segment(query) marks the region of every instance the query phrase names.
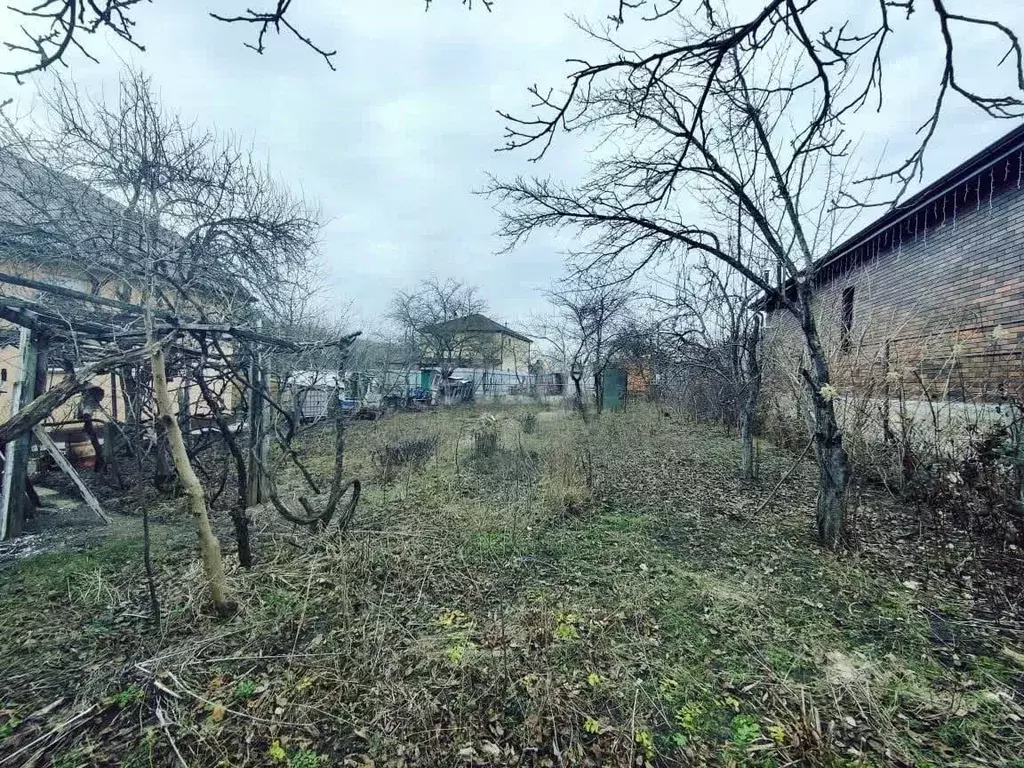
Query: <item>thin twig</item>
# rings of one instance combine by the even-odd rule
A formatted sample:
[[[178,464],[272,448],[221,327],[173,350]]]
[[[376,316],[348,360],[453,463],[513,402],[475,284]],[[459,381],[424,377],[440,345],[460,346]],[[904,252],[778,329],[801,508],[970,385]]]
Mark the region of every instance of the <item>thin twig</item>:
[[[156,704],[156,713],[158,722],[166,735],[172,749],[183,767],[184,768],[190,768],[182,755],[173,737],[170,732],[170,727],[173,723],[167,720],[159,703]]]
[[[312,559],[310,565],[309,576],[307,580],[302,608],[297,625],[292,648],[292,655],[295,652],[304,621],[305,614],[308,606],[309,596],[316,560]]]
[[[29,750],[41,742],[45,741],[54,736],[65,732],[70,726],[78,721],[79,725],[86,720],[97,714],[100,705],[94,704],[93,705],[79,713],[63,723],[56,726],[47,732],[30,742],[20,749],[1,759],[0,764],[8,763]]]
[[[760,512],[768,505],[775,495],[792,474],[803,461],[811,447],[814,439],[813,436],[808,442],[796,461],[783,476],[762,503],[754,510],[753,515],[757,515]]]

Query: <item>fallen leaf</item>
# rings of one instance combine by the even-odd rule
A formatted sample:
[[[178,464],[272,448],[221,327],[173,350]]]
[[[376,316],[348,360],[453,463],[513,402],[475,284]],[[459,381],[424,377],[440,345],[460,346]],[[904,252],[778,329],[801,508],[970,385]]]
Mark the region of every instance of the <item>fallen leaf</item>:
[[[481,745],[481,749],[484,753],[493,757],[500,757],[502,753],[500,748],[495,744],[485,740]]]

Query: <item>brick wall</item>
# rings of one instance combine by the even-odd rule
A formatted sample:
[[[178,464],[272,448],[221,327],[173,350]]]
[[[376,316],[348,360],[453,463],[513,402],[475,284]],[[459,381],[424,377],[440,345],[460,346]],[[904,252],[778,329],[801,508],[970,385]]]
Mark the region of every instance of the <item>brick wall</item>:
[[[820,326],[838,390],[873,391],[879,395],[893,383],[927,389],[930,396],[972,400],[995,400],[1003,393],[1024,396],[1024,193],[1020,155],[983,172],[935,200],[927,208],[890,227],[834,265],[821,270],[816,300]],[[766,335],[775,361],[792,370],[801,345],[794,320],[783,312],[771,312]],[[853,288],[852,324],[846,337],[843,325],[843,291]]]

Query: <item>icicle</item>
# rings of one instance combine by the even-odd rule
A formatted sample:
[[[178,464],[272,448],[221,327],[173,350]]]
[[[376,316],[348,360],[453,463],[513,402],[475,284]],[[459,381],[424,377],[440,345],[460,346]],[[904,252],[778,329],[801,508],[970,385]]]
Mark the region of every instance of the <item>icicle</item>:
[[[994,191],[994,170],[990,172],[990,183],[989,206],[990,213],[993,207]]]
[[[1018,167],[1017,188],[1020,189],[1022,184],[1022,179],[1024,179],[1024,152],[1020,152],[1018,155]]]

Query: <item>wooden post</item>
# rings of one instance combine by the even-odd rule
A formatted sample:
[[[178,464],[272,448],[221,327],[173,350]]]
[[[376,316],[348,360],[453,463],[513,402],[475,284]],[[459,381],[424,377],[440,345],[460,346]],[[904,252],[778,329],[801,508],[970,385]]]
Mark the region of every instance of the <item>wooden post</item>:
[[[118,399],[119,397],[117,383],[117,373],[113,371],[110,374],[111,419],[116,422],[119,418],[119,408]]]
[[[57,464],[73,482],[90,508],[106,525],[111,522],[98,501],[85,485],[81,478],[65,456],[60,451],[49,436],[45,432],[41,425],[37,425],[33,428],[33,432],[40,443],[51,455]]]
[[[263,501],[262,465],[266,457],[264,450],[264,401],[260,394],[264,392],[264,374],[259,355],[255,348],[250,347],[250,365],[249,378],[250,384],[248,416],[249,464],[247,478],[247,507],[255,506]]]
[[[20,535],[23,529],[27,508],[26,482],[31,438],[31,434],[25,434],[5,445],[4,454],[5,459],[2,492],[0,496],[0,513],[2,520],[0,531],[4,539],[14,538]],[[12,389],[11,410],[12,417],[33,400],[37,382],[37,365],[38,355],[31,330],[23,327],[20,333],[19,345],[20,359],[20,374]]]
[[[178,417],[179,427],[182,433],[187,449],[191,452],[192,445],[191,430],[190,396],[189,389],[189,372],[187,367],[182,376],[181,383],[177,393],[178,407]]]
[[[271,436],[277,423],[277,415],[270,404],[270,397],[279,398],[279,392],[275,394],[271,390],[272,383],[273,357],[261,357],[262,371],[261,384],[266,398],[261,401],[261,436],[259,447],[260,461],[263,466],[268,466]],[[268,500],[266,477],[261,473],[257,488],[260,504]]]
[[[21,410],[47,391],[47,363],[49,340],[43,331],[38,330],[30,334],[30,341],[25,354],[27,364],[22,377],[24,382],[21,394]],[[12,481],[11,500],[20,507],[19,515],[22,521],[32,517],[36,506],[33,500],[34,490],[29,491],[28,469],[33,439],[32,431],[21,437],[24,442],[24,451],[18,453],[19,463],[15,464]]]
[[[13,440],[3,446],[4,468],[2,480],[2,493],[0,493],[0,539],[13,538],[21,533],[21,521],[12,520],[12,513],[16,507],[10,503],[15,462],[18,444],[19,440]],[[12,385],[10,412],[10,416],[14,417],[20,409],[21,403],[21,392],[24,380],[25,368],[25,354],[28,347],[31,334],[27,328],[20,328],[19,351],[21,355],[21,370]]]

